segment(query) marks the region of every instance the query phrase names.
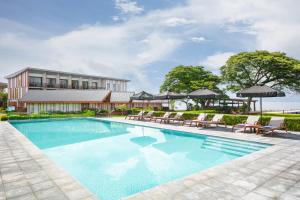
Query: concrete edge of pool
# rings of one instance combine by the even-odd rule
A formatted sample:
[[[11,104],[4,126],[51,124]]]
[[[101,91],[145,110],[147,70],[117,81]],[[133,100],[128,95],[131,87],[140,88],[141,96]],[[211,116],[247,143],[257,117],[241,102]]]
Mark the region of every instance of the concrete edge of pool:
[[[150,189],[125,198],[130,200],[145,199],[215,199],[221,198],[224,199],[271,199],[275,197],[298,199],[296,191],[300,189],[300,141],[287,139],[264,137],[246,134],[237,134],[219,131],[212,129],[204,130],[188,127],[182,127],[145,122],[123,120],[125,119],[108,118],[110,119],[101,119],[119,122],[124,122],[139,125],[146,125],[150,127],[169,129],[229,138],[270,144],[274,145],[265,149],[239,158],[231,161],[165,184]],[[17,190],[12,187],[1,191],[0,185],[0,197],[8,198],[30,196],[34,199],[42,199],[46,198],[53,199],[53,195],[62,197],[54,199],[97,199],[83,186],[62,169],[59,168],[25,137],[7,122],[0,122],[0,136],[3,140],[0,144],[0,152],[7,150],[10,152],[0,156],[1,180],[1,184],[6,188],[5,184],[11,182],[22,183],[25,185],[20,188],[18,193],[11,192]],[[9,164],[15,164],[15,170],[2,172]],[[46,180],[33,181],[39,179],[41,173]],[[29,170],[28,166],[37,165],[37,167]],[[22,147],[15,145],[19,143]]]

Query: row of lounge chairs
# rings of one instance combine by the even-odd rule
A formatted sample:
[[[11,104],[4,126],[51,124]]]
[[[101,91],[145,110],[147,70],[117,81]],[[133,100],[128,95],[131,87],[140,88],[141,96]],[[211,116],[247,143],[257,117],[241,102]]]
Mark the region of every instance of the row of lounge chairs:
[[[222,114],[215,114],[211,120],[206,120],[208,114],[204,113],[200,113],[197,118],[198,119],[192,120],[184,120],[182,112],[178,112],[174,117],[171,117],[172,113],[167,111],[162,117],[157,117],[153,116],[155,111],[151,111],[145,114],[145,111],[141,111],[136,115],[129,115],[124,119],[129,119],[149,121],[154,122],[179,124],[200,127],[207,127],[213,125],[218,126],[222,124],[227,126],[223,119],[224,115]],[[269,123],[265,126],[259,125],[259,116],[248,116],[247,120],[243,123],[234,125],[232,127],[232,131],[237,128],[242,128],[244,132],[248,129],[252,130],[252,129],[256,130],[256,134],[263,133],[270,133],[272,136],[276,130],[284,130],[287,134],[287,129],[284,124],[284,117],[272,117]]]
[[[152,111],[151,111],[144,115],[145,111],[142,111],[136,115],[129,115],[124,119],[129,119],[140,120],[157,122],[164,123],[171,123],[175,124],[187,125],[192,126],[193,124],[198,127],[200,126],[205,127],[209,127],[207,126],[214,125],[219,126],[220,124],[224,124],[226,128],[227,125],[222,120],[224,115],[222,114],[215,114],[213,118],[209,121],[205,120],[208,114],[204,113],[200,113],[196,120],[185,120],[183,117],[183,112],[179,112],[173,117],[171,117],[172,113],[171,112],[167,112],[161,117],[157,117],[153,116],[154,112]]]

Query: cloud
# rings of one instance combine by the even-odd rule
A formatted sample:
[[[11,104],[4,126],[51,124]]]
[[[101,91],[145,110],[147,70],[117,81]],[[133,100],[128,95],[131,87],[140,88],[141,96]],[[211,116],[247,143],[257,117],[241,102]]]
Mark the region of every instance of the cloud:
[[[215,54],[214,54],[207,57],[203,60],[198,63],[208,69],[209,69],[214,71],[219,69],[220,67],[224,65],[229,58],[230,57],[236,53],[230,52],[220,52]]]
[[[120,10],[123,14],[139,14],[145,10],[142,7],[138,6],[137,2],[136,1],[126,0],[116,0],[115,3],[115,7]]]
[[[170,8],[145,12],[144,8],[138,5],[136,1],[124,0],[115,0],[116,8],[120,10],[120,16],[114,16],[113,20],[120,22],[111,25],[95,24],[83,26],[62,34],[50,35],[28,26],[0,18],[0,63],[1,75],[5,75],[22,67],[29,66],[43,67],[76,72],[89,73],[118,77],[128,78],[133,80],[134,89],[153,89],[152,78],[147,75],[150,70],[150,66],[156,63],[171,60],[177,51],[183,48],[185,43],[192,42],[203,42],[201,46],[208,51],[200,63],[212,70],[223,65],[226,59],[235,52],[244,51],[252,51],[258,49],[264,49],[274,51],[283,51],[299,59],[300,55],[300,15],[297,15],[300,1],[294,0],[277,1],[267,0],[254,1],[250,0],[237,0],[233,1],[219,0],[187,0],[185,4]],[[198,35],[206,35],[212,38],[212,42],[204,43],[205,39]],[[225,37],[229,35],[235,39],[227,41]],[[125,21],[121,18],[128,15],[131,16]],[[208,52],[218,52],[212,55]],[[191,49],[184,49],[185,52]],[[160,83],[155,83],[158,87]]]
[[[166,26],[173,27],[185,25],[188,25],[196,23],[196,21],[184,18],[174,17],[166,19],[164,23]]]
[[[196,43],[200,43],[207,40],[205,39],[207,38],[203,37],[199,36],[201,37],[192,37],[191,40]]]

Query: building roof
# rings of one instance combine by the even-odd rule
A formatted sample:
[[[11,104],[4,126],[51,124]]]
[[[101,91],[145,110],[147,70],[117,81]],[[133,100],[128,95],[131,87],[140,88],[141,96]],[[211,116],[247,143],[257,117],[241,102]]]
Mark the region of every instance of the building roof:
[[[113,103],[121,103],[119,102],[125,103],[129,103],[130,101],[130,97],[134,95],[134,92],[111,92],[110,102]]]
[[[27,68],[22,69],[12,74],[5,76],[6,79],[15,77],[16,76],[26,71],[33,70],[45,72],[49,72],[63,74],[71,75],[76,76],[80,76],[96,78],[106,79],[115,80],[124,81],[129,82],[131,80],[116,78],[100,76],[90,75],[77,73],[67,72],[59,71],[55,70],[51,70],[38,68],[27,67]]]
[[[110,93],[110,91],[106,90],[30,90],[19,100],[22,102],[67,102],[78,103],[93,102],[97,103],[104,102]]]

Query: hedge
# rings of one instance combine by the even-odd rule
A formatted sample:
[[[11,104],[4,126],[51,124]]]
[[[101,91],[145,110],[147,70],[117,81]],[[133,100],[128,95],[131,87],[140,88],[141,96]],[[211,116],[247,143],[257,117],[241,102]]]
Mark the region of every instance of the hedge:
[[[225,114],[224,117],[224,122],[228,125],[232,125],[236,124],[243,123],[247,120],[248,115],[241,115]],[[300,117],[285,117],[285,124],[290,131],[300,131]],[[186,120],[196,119],[199,114],[200,113],[194,113],[190,111],[191,112],[184,112],[183,117]],[[262,124],[265,125],[269,122],[272,116],[264,115],[262,119]],[[166,112],[160,111],[156,111],[155,113],[154,111],[154,116],[164,116],[162,115]],[[212,113],[208,113],[206,120],[209,120],[213,118],[214,114]],[[173,117],[175,114],[177,113],[173,113]]]
[[[81,113],[73,113],[55,114],[46,113],[38,114],[16,114],[10,113],[4,117],[3,116],[5,115],[0,115],[0,121],[4,121],[8,119],[11,120],[17,120],[36,119],[42,119],[55,118],[59,118],[78,117],[92,117],[96,115],[95,111],[88,110]]]

